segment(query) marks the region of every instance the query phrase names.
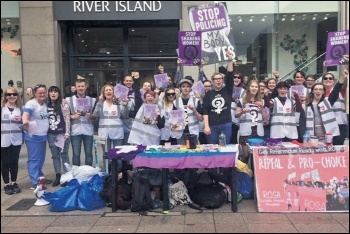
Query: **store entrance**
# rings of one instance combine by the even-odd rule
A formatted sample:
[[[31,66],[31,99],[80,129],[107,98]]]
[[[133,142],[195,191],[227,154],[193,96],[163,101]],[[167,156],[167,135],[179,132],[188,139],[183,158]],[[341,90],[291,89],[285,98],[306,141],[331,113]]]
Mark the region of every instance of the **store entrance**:
[[[177,56],[176,50],[177,46],[177,36],[179,29],[179,20],[163,20],[161,21],[90,21],[70,22],[61,28],[66,31],[62,33],[63,37],[66,33],[68,35],[62,39],[63,45],[63,56],[67,55],[68,61],[67,70],[69,71],[70,83],[74,83],[77,75],[84,77],[89,81],[89,91],[91,95],[97,95],[103,84],[110,83],[114,84],[123,83],[124,76],[131,74],[132,71],[140,71],[141,82],[148,81],[154,83],[153,75],[157,73],[157,63],[162,62],[165,68],[165,72],[174,78],[177,66],[176,62]]]

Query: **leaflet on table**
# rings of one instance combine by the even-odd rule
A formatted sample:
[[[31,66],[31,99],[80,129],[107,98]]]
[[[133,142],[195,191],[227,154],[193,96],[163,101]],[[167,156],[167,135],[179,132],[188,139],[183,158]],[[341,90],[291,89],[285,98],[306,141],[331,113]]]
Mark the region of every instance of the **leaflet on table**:
[[[154,75],[154,78],[156,87],[165,87],[169,84],[168,83],[167,77],[168,77],[167,73],[160,73],[162,74],[158,74]]]
[[[124,100],[128,96],[129,88],[126,87],[126,86],[119,84],[117,84],[114,88],[114,94],[116,97],[117,98]]]
[[[158,109],[158,105],[156,104],[144,104],[144,112],[143,123],[148,124],[156,124],[157,117],[158,115],[157,113]]]
[[[231,145],[227,145],[224,147],[220,147],[220,152],[237,152],[238,150],[238,146],[237,144],[233,144]]]
[[[169,114],[169,121],[170,127],[172,131],[180,131],[184,130],[186,125],[185,120],[185,113],[183,109],[178,109],[180,110],[171,110]]]
[[[79,112],[90,112],[91,109],[90,104],[90,99],[88,98],[76,98],[76,111]]]
[[[192,89],[196,96],[198,95],[201,99],[203,97],[205,93],[205,89],[203,83],[200,81],[198,81],[194,83],[192,87]]]
[[[149,145],[146,147],[146,151],[155,150],[161,149],[162,147],[162,145]]]

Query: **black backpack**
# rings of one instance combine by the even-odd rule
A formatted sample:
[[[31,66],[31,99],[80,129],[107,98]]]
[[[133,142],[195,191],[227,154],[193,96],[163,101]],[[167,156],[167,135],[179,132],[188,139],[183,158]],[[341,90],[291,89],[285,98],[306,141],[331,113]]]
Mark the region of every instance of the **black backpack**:
[[[151,209],[151,204],[152,202],[151,197],[150,184],[148,179],[145,179],[141,177],[135,177],[134,179],[133,177],[132,190],[132,196],[131,209],[130,207],[131,212],[142,212],[147,211]]]
[[[205,185],[197,186],[191,189],[189,189],[189,195],[193,202],[198,205],[209,209],[214,209],[218,208],[226,201],[227,197],[224,191],[224,187],[221,185],[217,183],[213,184],[209,184]]]

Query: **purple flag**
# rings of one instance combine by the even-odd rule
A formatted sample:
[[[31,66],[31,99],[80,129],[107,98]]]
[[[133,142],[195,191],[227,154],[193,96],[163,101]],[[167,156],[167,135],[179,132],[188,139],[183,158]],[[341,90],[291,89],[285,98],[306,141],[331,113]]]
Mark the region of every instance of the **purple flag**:
[[[178,35],[179,57],[182,61],[183,66],[184,65],[193,66],[193,65],[197,66],[201,61],[201,32],[197,31],[179,31]]]
[[[349,54],[349,30],[342,30],[344,31],[330,32],[328,34],[327,46],[326,55],[326,66],[335,66],[344,64],[343,55]]]

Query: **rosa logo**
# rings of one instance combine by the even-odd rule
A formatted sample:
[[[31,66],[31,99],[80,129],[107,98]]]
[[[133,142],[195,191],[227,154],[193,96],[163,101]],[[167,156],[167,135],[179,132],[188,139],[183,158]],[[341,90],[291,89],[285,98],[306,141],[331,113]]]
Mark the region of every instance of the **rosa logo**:
[[[286,108],[286,112],[290,113],[291,111],[291,109],[290,108]]]

